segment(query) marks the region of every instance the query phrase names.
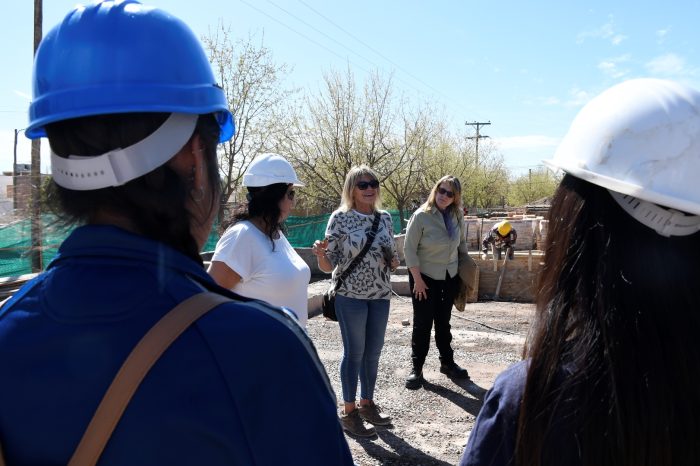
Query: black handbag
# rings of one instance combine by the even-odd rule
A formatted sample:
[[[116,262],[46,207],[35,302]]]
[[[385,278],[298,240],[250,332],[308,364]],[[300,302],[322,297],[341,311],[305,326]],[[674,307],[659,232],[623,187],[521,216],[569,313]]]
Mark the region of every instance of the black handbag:
[[[360,252],[338,278],[331,288],[323,294],[322,301],[322,315],[326,318],[333,321],[337,321],[337,317],[335,309],[335,296],[336,292],[342,285],[344,280],[355,268],[367,253],[373,242],[377,232],[379,224],[380,216],[380,212],[375,212],[374,220],[370,231],[368,234],[368,239],[364,247]]]

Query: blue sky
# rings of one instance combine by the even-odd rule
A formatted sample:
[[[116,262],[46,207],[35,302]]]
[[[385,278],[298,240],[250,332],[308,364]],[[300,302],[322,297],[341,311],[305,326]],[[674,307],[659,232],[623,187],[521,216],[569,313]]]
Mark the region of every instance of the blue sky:
[[[675,79],[700,89],[700,53],[697,20],[700,16],[700,0],[677,2],[642,1],[516,2],[357,0],[348,3],[325,0],[165,0],[152,3],[184,19],[199,37],[222,21],[230,25],[238,38],[253,34],[272,50],[275,61],[294,67],[287,84],[313,91],[319,88],[324,73],[331,69],[343,70],[349,65],[359,80],[375,68],[386,74],[393,72],[396,91],[415,101],[429,101],[445,114],[455,129],[468,121],[492,122],[480,131],[489,136],[515,174],[539,166],[541,159],[549,159],[579,108],[602,90],[625,79],[648,76]],[[33,1],[8,1],[0,23],[0,39],[4,68],[0,76],[0,170],[12,170],[14,128],[23,129],[27,123],[26,110],[31,98],[31,77]],[[44,33],[61,20],[77,0],[45,0],[44,5]],[[18,163],[29,162],[29,142],[20,134],[18,149]],[[42,157],[42,172],[48,172],[48,157]]]

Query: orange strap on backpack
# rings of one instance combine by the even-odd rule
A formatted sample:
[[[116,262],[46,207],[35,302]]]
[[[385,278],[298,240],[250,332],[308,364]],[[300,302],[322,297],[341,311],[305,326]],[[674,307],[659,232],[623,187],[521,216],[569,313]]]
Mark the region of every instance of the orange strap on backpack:
[[[211,292],[202,292],[182,302],[161,318],[142,338],[129,355],[122,365],[104,396],[68,464],[70,466],[82,466],[95,465],[130,400],[145,376],[162,354],[180,334],[199,318],[218,305],[232,300],[231,299]],[[0,446],[0,466],[5,465]]]

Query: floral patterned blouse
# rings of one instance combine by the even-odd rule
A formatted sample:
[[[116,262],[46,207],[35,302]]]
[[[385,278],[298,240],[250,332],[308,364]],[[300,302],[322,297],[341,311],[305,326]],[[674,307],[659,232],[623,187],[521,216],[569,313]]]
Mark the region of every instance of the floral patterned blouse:
[[[390,277],[391,258],[397,255],[396,245],[394,241],[391,215],[385,211],[380,211],[381,216],[376,236],[370,248],[362,260],[344,281],[341,287],[336,289],[337,293],[347,297],[359,299],[390,299],[392,291]],[[360,252],[365,245],[374,220],[374,214],[368,215],[362,214],[354,210],[346,211],[336,210],[330,217],[325,234],[328,241],[327,256],[334,268],[333,273],[334,282]]]

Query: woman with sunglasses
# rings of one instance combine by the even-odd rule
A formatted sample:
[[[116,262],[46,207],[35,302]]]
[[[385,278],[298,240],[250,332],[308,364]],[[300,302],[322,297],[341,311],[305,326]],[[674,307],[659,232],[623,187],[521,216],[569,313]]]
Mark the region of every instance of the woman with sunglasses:
[[[375,425],[388,425],[392,420],[373,402],[380,355],[383,345],[388,318],[391,293],[390,272],[400,265],[394,240],[391,215],[387,212],[378,210],[380,205],[380,189],[376,173],[369,167],[363,165],[352,168],[346,176],[340,207],[331,215],[327,227],[325,240],[314,242],[313,251],[318,259],[319,268],[327,273],[333,271],[334,278],[340,276],[367,243],[376,216],[380,216],[376,234],[367,253],[336,290],[335,307],[344,347],[344,353],[340,368],[340,373],[344,404],[341,422],[345,431],[356,436],[367,437],[376,435],[375,428],[365,426],[364,420]],[[358,378],[360,382],[360,404],[356,407],[356,397]]]
[[[458,178],[448,175],[440,179],[433,188],[426,202],[414,212],[407,225],[404,249],[405,261],[410,273],[409,281],[412,292],[413,315],[412,348],[412,370],[406,381],[406,387],[410,389],[419,389],[423,382],[423,366],[429,349],[431,329],[434,321],[435,325],[435,340],[440,356],[440,372],[452,378],[468,378],[468,372],[455,363],[451,346],[450,318],[454,299],[459,287],[458,263],[459,255],[467,253],[465,226],[461,201],[461,186]]]
[[[281,227],[294,206],[295,186],[303,186],[290,163],[280,155],[270,153],[260,155],[251,163],[243,178],[243,184],[248,190],[247,198],[248,203],[245,211],[235,215],[229,227],[218,241],[208,273],[221,285],[242,296],[263,300],[271,304],[288,308],[296,315],[300,324],[305,328],[308,316],[307,289],[310,278],[310,269],[304,260],[299,256],[281,231]]]

